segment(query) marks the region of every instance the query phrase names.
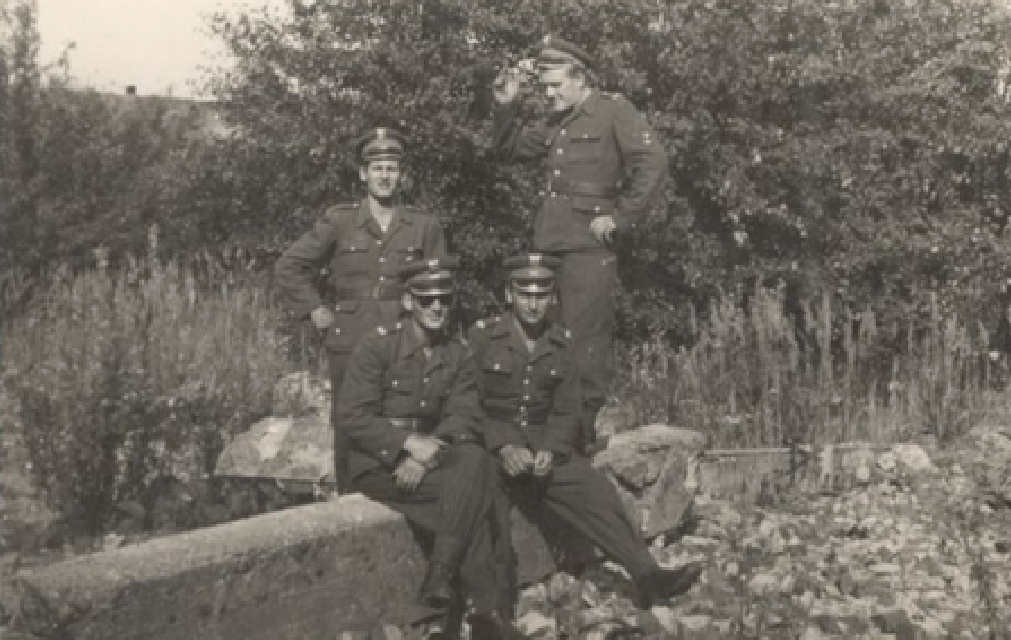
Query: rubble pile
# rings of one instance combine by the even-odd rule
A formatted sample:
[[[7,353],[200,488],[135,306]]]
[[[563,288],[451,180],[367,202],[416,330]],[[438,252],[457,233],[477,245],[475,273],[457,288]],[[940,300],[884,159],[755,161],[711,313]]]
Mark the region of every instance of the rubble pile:
[[[841,492],[797,493],[775,505],[763,506],[698,494],[688,530],[656,537],[651,550],[661,564],[671,567],[702,559],[709,568],[689,594],[646,612],[634,608],[630,584],[620,567],[607,562],[579,577],[558,573],[522,591],[517,614],[518,625],[530,638],[606,640],[613,638],[801,638],[807,640],[827,638],[968,639],[1011,638],[1011,432],[992,427],[978,429],[957,446],[940,450],[901,444],[873,457],[856,475],[856,483]]]

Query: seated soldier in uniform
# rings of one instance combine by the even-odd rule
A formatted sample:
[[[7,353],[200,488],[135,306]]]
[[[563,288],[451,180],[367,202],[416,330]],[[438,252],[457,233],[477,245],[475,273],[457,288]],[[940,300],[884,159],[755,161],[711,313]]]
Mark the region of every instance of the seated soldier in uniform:
[[[466,346],[446,333],[454,298],[454,272],[460,266],[456,257],[416,261],[402,270],[406,288],[402,302],[411,317],[403,322],[368,332],[350,358],[339,398],[338,424],[351,444],[349,459],[349,488],[401,512],[414,527],[430,537],[429,566],[420,589],[420,603],[444,611],[466,595],[473,612],[470,619],[475,639],[523,638],[499,608],[500,588],[494,557],[495,533],[492,508],[497,492],[494,465],[476,433],[482,418],[477,396],[473,358]]]
[[[691,565],[676,569],[660,568],[630,521],[617,493],[608,480],[593,468],[586,457],[575,454],[574,447],[578,445],[580,410],[580,376],[571,369],[571,337],[566,329],[548,320],[548,310],[554,299],[557,258],[537,253],[514,257],[504,263],[508,273],[506,297],[510,312],[494,320],[478,322],[469,332],[469,343],[475,354],[481,404],[485,413],[484,436],[487,449],[499,460],[506,494],[512,502],[536,519],[538,512],[558,519],[587,538],[627,570],[639,591],[639,604],[644,608],[687,591],[700,575],[701,566]]]

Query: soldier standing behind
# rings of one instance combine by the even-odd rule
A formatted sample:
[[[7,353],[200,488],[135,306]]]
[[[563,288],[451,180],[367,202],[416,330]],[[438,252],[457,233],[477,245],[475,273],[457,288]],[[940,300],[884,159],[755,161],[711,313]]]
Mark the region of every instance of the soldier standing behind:
[[[659,567],[627,515],[617,493],[605,477],[593,469],[586,457],[571,454],[578,439],[579,403],[579,379],[570,368],[571,339],[567,330],[546,318],[555,293],[555,270],[561,261],[551,255],[529,254],[507,260],[505,266],[508,272],[507,299],[511,312],[491,321],[478,322],[467,336],[475,355],[480,401],[485,414],[484,437],[487,448],[500,462],[506,495],[535,521],[544,524],[543,516],[559,519],[600,548],[628,571],[639,591],[640,605],[646,609],[661,599],[676,596],[690,588],[702,570],[697,564],[669,570]],[[510,520],[502,514],[497,520],[505,524]]]
[[[285,251],[276,264],[276,282],[292,314],[299,318],[308,317],[323,336],[328,358],[332,399],[331,426],[334,430],[335,483],[342,492],[347,479],[346,445],[336,422],[336,408],[347,362],[363,331],[395,321],[402,313],[398,270],[413,260],[438,257],[445,254],[444,234],[437,219],[418,209],[396,204],[401,178],[401,159],[404,153],[403,136],[392,128],[374,128],[357,141],[361,160],[360,175],[368,190],[368,196],[359,202],[331,206],[318,223]],[[329,281],[336,294],[336,300],[324,300],[314,283],[324,262],[328,265]]]
[[[655,198],[662,193],[668,173],[667,152],[646,121],[624,97],[597,91],[593,59],[585,50],[570,42],[548,36],[537,58],[539,82],[550,104],[551,113],[543,120],[526,124],[519,120],[521,71],[508,69],[494,81],[493,96],[495,101],[493,147],[503,160],[541,160],[547,173],[542,207],[535,221],[533,249],[558,255],[562,260],[557,276],[562,321],[573,333],[583,379],[581,431],[582,445],[591,450],[596,437],[594,426],[597,412],[603,406],[610,378],[609,362],[615,311],[613,299],[616,282],[616,257],[611,248],[612,233],[645,218]]]
[[[457,579],[474,612],[471,618],[472,637],[487,640],[523,638],[501,611],[501,581],[497,576],[496,534],[502,529],[493,527],[497,490],[494,465],[480,442],[481,411],[478,402],[473,358],[467,346],[445,333],[454,297],[454,272],[460,265],[455,256],[417,262],[402,271],[407,280],[403,303],[411,315],[409,320],[367,333],[351,357],[338,402],[339,423],[350,441],[350,488],[401,512],[413,526],[431,536],[428,569],[419,593],[422,604],[445,610],[459,601]]]

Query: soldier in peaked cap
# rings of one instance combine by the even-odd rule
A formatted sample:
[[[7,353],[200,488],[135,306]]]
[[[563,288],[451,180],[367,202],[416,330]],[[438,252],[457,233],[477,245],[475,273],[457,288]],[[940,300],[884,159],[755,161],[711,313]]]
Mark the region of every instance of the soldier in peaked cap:
[[[540,121],[524,122],[520,119],[520,77],[510,69],[498,76],[493,87],[494,100],[493,147],[504,161],[540,161],[547,175],[541,208],[534,223],[534,250],[556,254],[563,260],[557,274],[561,318],[573,333],[584,377],[582,397],[581,440],[586,449],[593,450],[595,417],[604,403],[610,376],[609,362],[615,311],[613,301],[616,278],[616,256],[612,250],[612,233],[642,220],[663,192],[669,168],[665,149],[643,116],[622,96],[603,93],[596,88],[595,61],[585,49],[569,41],[547,36],[537,58],[538,79],[550,104],[550,113]]]
[[[341,491],[346,480],[346,444],[340,440],[335,424],[337,399],[349,356],[364,330],[395,321],[401,313],[402,286],[398,280],[398,269],[416,260],[442,256],[445,252],[444,234],[436,218],[417,208],[401,205],[397,200],[401,176],[401,159],[405,151],[404,136],[394,128],[378,127],[369,130],[354,142],[360,160],[359,173],[368,193],[361,201],[329,207],[315,225],[284,252],[276,266],[276,280],[291,314],[298,318],[308,318],[323,337],[329,363],[332,403],[331,422],[335,432],[334,480]],[[333,297],[328,297],[317,287],[320,271],[325,265]]]
[[[474,609],[470,621],[474,638],[523,638],[500,609],[501,589],[495,562],[498,526],[494,526],[496,479],[493,464],[482,445],[479,431],[482,418],[476,391],[473,358],[465,345],[446,332],[455,292],[455,275],[460,261],[453,256],[418,261],[400,270],[405,286],[402,303],[411,315],[400,323],[368,331],[351,357],[338,401],[338,424],[350,444],[349,488],[403,513],[416,530],[423,532],[430,565],[420,589],[420,602],[445,611],[466,596]]]
[[[505,495],[534,521],[543,523],[544,516],[564,523],[625,567],[638,587],[641,605],[645,607],[688,590],[700,574],[700,567],[691,565],[675,570],[660,569],[628,517],[614,487],[582,456],[573,454],[579,439],[580,379],[573,367],[573,342],[568,331],[548,319],[548,309],[554,298],[556,282],[555,272],[561,261],[549,255],[536,253],[517,256],[506,261],[508,314],[476,324],[469,333],[469,342],[474,351],[481,407],[485,413],[484,439],[489,451],[499,460]],[[497,523],[509,523],[499,502]],[[500,566],[505,563],[506,549],[498,549]]]

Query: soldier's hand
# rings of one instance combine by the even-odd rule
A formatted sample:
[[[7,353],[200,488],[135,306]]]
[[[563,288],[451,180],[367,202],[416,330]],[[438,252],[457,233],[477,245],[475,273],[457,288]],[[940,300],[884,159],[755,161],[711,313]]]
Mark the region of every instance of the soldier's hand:
[[[322,331],[328,329],[336,320],[336,316],[332,310],[325,306],[320,306],[313,310],[310,315],[311,320],[316,329]]]
[[[394,471],[393,475],[397,488],[402,491],[410,493],[416,491],[427,471],[425,465],[410,457],[403,460]]]
[[[512,445],[506,445],[499,450],[499,455],[503,468],[508,476],[515,477],[528,473],[534,468],[534,458],[532,452],[528,449]]]
[[[522,71],[513,67],[509,67],[502,70],[498,75],[493,82],[492,90],[494,100],[500,105],[507,105],[512,103],[519,96],[521,82],[523,77]]]
[[[592,234],[602,245],[606,245],[610,244],[612,234],[617,225],[614,220],[613,216],[607,215],[595,217],[590,224],[590,230]]]
[[[433,467],[437,466],[445,445],[443,441],[433,436],[417,434],[410,434],[406,440],[403,447],[411,457],[425,467]]]
[[[539,451],[534,455],[533,474],[536,476],[541,477],[549,475],[553,469],[554,465],[554,453],[550,451]]]

